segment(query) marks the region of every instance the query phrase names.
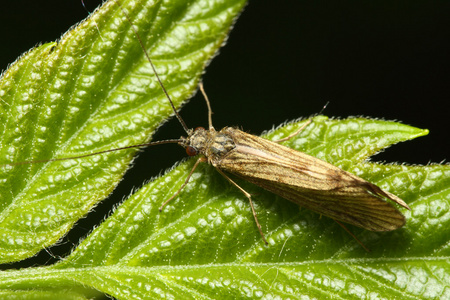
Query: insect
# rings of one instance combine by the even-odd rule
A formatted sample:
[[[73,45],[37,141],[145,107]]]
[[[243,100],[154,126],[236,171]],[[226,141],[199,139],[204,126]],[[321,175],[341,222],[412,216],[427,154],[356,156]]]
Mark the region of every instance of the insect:
[[[170,143],[176,143],[184,147],[189,156],[199,156],[194,166],[179,190],[160,207],[162,211],[164,206],[177,196],[188,183],[197,166],[203,162],[209,163],[233,185],[238,189],[248,198],[254,219],[263,240],[267,244],[265,236],[257,217],[251,195],[242,188],[229,174],[234,175],[274,193],[301,206],[336,220],[339,224],[348,223],[371,231],[389,231],[402,227],[405,223],[405,218],[395,207],[385,200],[390,200],[408,209],[408,205],[398,197],[367,181],[326,162],[306,154],[278,144],[293,137],[312,122],[307,122],[293,134],[284,139],[274,142],[244,132],[235,128],[229,127],[216,131],[212,124],[212,111],[210,103],[201,84],[200,89],[204,96],[208,109],[208,128],[189,129],[178,112],[134,26],[131,26],[144,52],[158,82],[187,136],[176,139],[158,141],[144,144],[127,146],[73,157],[31,162],[45,162],[80,158],[115,151],[132,148]]]
[[[180,192],[188,183],[190,177],[199,163],[206,162],[210,164],[232,184],[237,188],[248,198],[257,227],[263,239],[267,243],[254,208],[251,195],[226,174],[232,174],[261,187],[299,205],[331,218],[336,221],[348,231],[341,222],[351,224],[372,231],[390,231],[402,227],[405,223],[405,217],[394,207],[384,200],[388,199],[408,209],[408,205],[400,198],[363,179],[326,162],[314,157],[279,144],[281,142],[290,139],[312,122],[310,120],[288,137],[274,142],[242,131],[231,127],[226,127],[217,132],[212,124],[212,112],[208,98],[201,85],[199,85],[208,107],[209,129],[199,127],[194,130],[185,128],[184,122],[180,121],[188,134],[186,138],[182,137],[178,143],[185,148],[188,156],[195,156],[200,155],[185,182],[176,193],[161,206],[160,210]]]

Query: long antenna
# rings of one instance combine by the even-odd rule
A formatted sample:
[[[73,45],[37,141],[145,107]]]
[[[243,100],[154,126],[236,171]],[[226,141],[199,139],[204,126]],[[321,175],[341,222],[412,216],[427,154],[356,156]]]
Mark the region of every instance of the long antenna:
[[[128,146],[118,148],[110,149],[92,153],[69,157],[58,158],[43,160],[39,160],[25,161],[13,163],[0,164],[0,168],[2,166],[12,166],[28,164],[37,163],[44,163],[49,162],[69,160],[83,158],[100,154],[118,151],[133,148],[145,147],[150,146],[163,144],[174,143],[179,143],[183,141],[180,139],[167,139],[169,140],[164,140],[147,143]]]
[[[171,98],[163,84],[155,67],[142,40],[129,16],[125,10],[122,7],[121,3],[117,0],[115,0],[119,7],[122,12],[127,19],[130,24],[132,29],[136,36],[147,59],[150,64],[154,74],[161,88],[169,101],[172,108],[178,120],[181,124],[184,130],[188,135],[191,131],[187,126],[176,109],[173,103]]]

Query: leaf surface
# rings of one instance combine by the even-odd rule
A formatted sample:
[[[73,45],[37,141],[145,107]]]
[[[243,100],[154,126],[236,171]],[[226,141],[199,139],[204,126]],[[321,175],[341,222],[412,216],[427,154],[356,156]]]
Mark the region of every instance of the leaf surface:
[[[153,133],[173,112],[131,27],[131,21],[150,55],[166,88],[178,107],[194,92],[203,69],[223,42],[236,16],[242,8],[244,1],[185,1],[174,0],[162,2],[142,1],[122,1],[122,11],[118,1],[110,1],[81,24],[65,34],[59,43],[45,44],[30,51],[13,64],[5,73],[0,84],[1,112],[0,133],[0,262],[7,262],[21,260],[58,241],[73,225],[99,202],[107,197],[118,183],[127,169],[137,149],[123,150],[85,158],[43,163],[7,165],[13,163],[79,156],[100,151],[147,142]],[[129,22],[123,11],[130,17]]]
[[[426,131],[397,123],[359,118],[333,120],[318,116],[298,137],[286,142],[291,146],[339,165],[351,161],[353,167],[348,169],[402,197],[411,207],[411,212],[403,210],[408,220],[404,228],[389,233],[378,233],[352,227],[351,230],[373,251],[368,253],[331,219],[323,218],[312,212],[299,209],[296,205],[244,182],[238,182],[253,195],[258,216],[270,245],[264,245],[255,225],[247,199],[210,166],[202,165],[182,193],[160,213],[158,209],[162,202],[181,185],[193,164],[193,159],[185,162],[163,176],[147,184],[118,207],[113,214],[85,240],[66,259],[51,267],[12,272],[2,278],[3,286],[11,286],[15,281],[32,287],[39,283],[43,290],[48,286],[91,288],[121,299],[166,297],[175,298],[190,296],[198,299],[244,297],[324,297],[353,298],[371,297],[390,298],[396,295],[408,298],[433,298],[446,296],[449,269],[448,258],[448,223],[445,210],[422,209],[431,203],[446,207],[449,197],[448,183],[450,175],[449,166],[435,165],[426,166],[384,165],[363,161],[369,154],[393,143],[423,135]],[[269,138],[281,138],[302,125],[302,121],[278,129],[268,134]],[[428,219],[434,219],[435,227],[421,225]],[[331,137],[339,143],[325,143]],[[428,178],[425,186],[423,177]]]

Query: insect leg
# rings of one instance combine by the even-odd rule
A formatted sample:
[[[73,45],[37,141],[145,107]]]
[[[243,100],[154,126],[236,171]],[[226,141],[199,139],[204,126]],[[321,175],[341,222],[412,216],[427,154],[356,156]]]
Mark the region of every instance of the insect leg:
[[[247,192],[235,182],[230,178],[222,171],[218,168],[215,169],[221,174],[231,183],[241,191],[248,199],[250,203],[255,222],[256,222],[257,227],[264,242],[267,246],[268,243],[261,228],[261,226],[258,220],[257,216],[253,203],[251,199],[251,194],[250,194]]]
[[[367,252],[371,252],[370,249],[369,249],[354,235],[345,225],[340,222],[336,220],[333,220],[336,222],[356,240]]]
[[[159,209],[160,213],[166,205],[177,196],[188,183],[193,173],[199,164],[199,163],[204,162],[205,162],[208,160],[204,157],[200,157],[196,162],[190,172],[182,186],[181,186],[175,194],[163,203]]]
[[[298,134],[307,126],[312,122],[312,119],[309,119],[308,121],[297,130],[293,133],[291,134],[287,137],[277,140],[276,140],[273,142],[280,143],[286,141],[290,139]]]

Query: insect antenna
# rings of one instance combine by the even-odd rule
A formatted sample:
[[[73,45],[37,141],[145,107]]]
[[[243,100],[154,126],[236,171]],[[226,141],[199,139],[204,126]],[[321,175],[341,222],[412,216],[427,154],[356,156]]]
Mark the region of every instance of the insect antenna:
[[[133,31],[148,61],[157,80],[162,90],[169,101],[172,108],[174,112],[176,117],[180,123],[187,134],[189,135],[192,130],[189,129],[185,123],[181,116],[176,109],[170,96],[162,82],[158,73],[146,48],[145,47],[143,42],[138,32],[126,11],[123,9],[121,3],[117,0],[115,0],[115,1],[126,18],[130,24]],[[209,108],[209,103],[208,106]]]
[[[212,111],[209,99],[205,91],[202,83],[200,83],[199,86],[201,93],[202,93],[207,105],[208,111],[208,120],[209,130],[214,130],[214,128],[212,124]]]
[[[69,160],[83,158],[101,154],[106,153],[118,151],[127,149],[145,147],[163,144],[175,143],[179,143],[183,140],[179,139],[167,139],[169,140],[164,140],[146,143],[133,145],[122,147],[95,152],[76,156],[67,157],[50,159],[40,160],[35,160],[25,161],[13,163],[8,163],[0,164],[0,167],[5,166],[14,166],[27,164],[51,162]]]

